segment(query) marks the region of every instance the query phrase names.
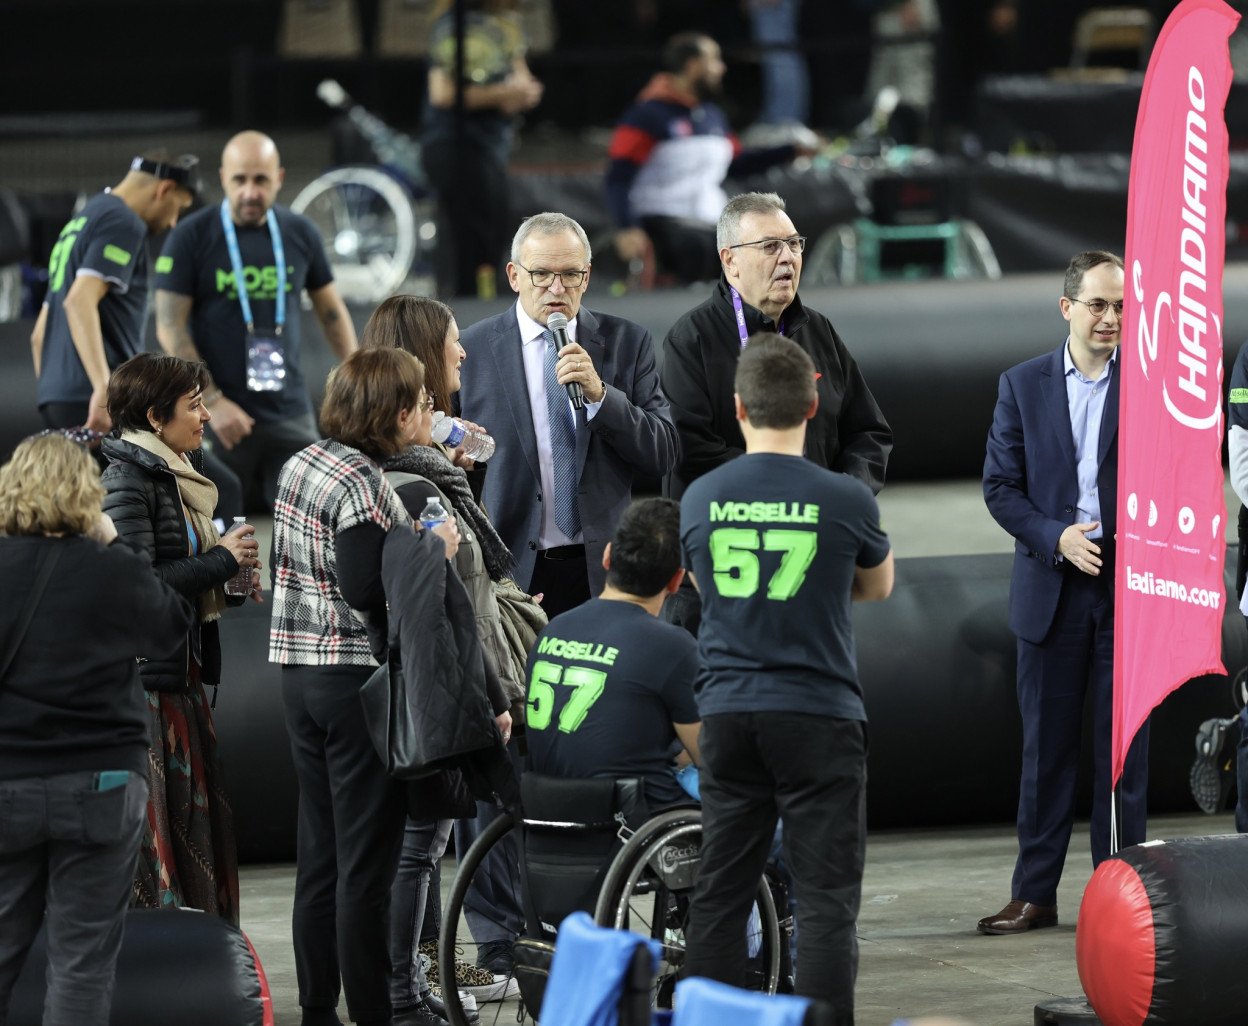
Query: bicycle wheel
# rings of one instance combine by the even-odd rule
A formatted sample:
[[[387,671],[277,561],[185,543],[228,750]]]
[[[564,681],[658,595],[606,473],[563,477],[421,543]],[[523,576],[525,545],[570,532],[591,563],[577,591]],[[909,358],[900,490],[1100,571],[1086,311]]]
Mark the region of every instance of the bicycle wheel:
[[[339,293],[348,301],[375,303],[394,293],[404,282],[417,251],[417,228],[410,195],[392,176],[375,167],[349,166],[325,172],[303,189],[291,204],[291,210],[310,218],[320,231]]]
[[[488,904],[474,898],[474,882],[488,871],[487,859],[491,859],[494,871],[490,875],[489,887],[496,899],[501,888],[512,899],[512,908],[522,908],[520,874],[518,860],[512,857],[513,848],[500,860],[500,847],[518,839],[515,819],[511,813],[505,812],[489,823],[459,860],[456,873],[445,905],[438,947],[438,975],[448,1020],[452,1026],[470,1026],[456,982],[456,959],[476,964],[478,947],[469,928],[467,917],[470,912],[478,922],[489,921],[492,909]],[[477,993],[481,1026],[516,1017],[514,1005],[504,1005],[503,1000],[515,994],[518,990],[513,974],[500,978],[495,976],[495,987],[488,993]],[[499,874],[499,865],[506,863],[506,873]]]
[[[654,1004],[668,1008],[678,975],[684,964],[686,930],[689,906],[700,858],[701,814],[700,809],[676,809],[656,816],[641,827],[616,856],[606,876],[595,911],[595,921],[600,925],[642,933],[661,943],[663,952],[654,989]],[[751,914],[747,937],[750,971],[747,987],[775,994],[780,979],[781,953],[780,926],[770,888],[765,877],[760,879],[755,905],[757,916]]]

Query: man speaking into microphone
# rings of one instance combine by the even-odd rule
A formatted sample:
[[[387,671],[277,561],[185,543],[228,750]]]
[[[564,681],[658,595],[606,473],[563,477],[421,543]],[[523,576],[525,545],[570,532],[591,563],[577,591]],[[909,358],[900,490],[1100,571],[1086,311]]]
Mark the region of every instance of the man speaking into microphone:
[[[549,211],[523,220],[512,242],[507,278],[518,297],[515,307],[464,330],[460,340],[466,353],[458,399],[461,416],[486,428],[497,444],[481,500],[517,562],[516,580],[534,594],[543,593],[543,607],[551,618],[597,595],[606,582],[601,558],[618,519],[631,500],[634,475],[660,479],[675,466],[678,455],[677,433],[659,383],[650,333],[635,323],[580,307],[590,276],[592,255],[586,233],[574,219]]]

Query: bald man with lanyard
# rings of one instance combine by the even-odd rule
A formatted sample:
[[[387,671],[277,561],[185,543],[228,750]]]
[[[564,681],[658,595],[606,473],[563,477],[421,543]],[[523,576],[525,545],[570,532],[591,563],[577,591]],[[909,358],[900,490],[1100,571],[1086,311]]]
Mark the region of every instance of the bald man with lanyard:
[[[340,363],[358,347],[354,326],[333,281],[320,233],[310,220],[275,202],[285,176],[273,139],[248,130],[233,137],[223,151],[219,178],[226,198],[186,219],[170,236],[156,264],[157,337],[167,353],[207,363],[213,381],[205,389],[205,403],[213,414],[207,443],[241,479],[249,509],[272,504],[278,472],[287,458],[317,439],[318,433],[302,368],[298,297],[305,288],[328,344]]]

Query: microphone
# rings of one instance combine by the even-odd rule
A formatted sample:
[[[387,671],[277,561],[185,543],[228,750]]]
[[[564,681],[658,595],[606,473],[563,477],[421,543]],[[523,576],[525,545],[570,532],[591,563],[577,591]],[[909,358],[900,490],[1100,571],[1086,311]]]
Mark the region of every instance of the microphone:
[[[567,333],[568,318],[563,313],[556,311],[549,315],[546,326],[554,335],[557,355],[571,342]],[[584,405],[583,391],[579,382],[571,381],[565,385],[568,397],[574,409],[581,409]]]

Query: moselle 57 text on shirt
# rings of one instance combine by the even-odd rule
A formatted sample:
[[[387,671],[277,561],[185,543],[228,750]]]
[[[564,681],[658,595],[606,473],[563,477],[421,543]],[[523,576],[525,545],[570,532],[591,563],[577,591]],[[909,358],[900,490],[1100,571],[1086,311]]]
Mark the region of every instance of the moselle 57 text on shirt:
[[[108,192],[94,196],[62,229],[49,260],[48,308],[38,385],[38,403],[88,403],[92,386],[74,345],[64,311],[63,301],[78,274],[95,276],[112,285],[98,305],[106,360],[111,370],[142,350],[148,291],[147,226],[121,199]]]
[[[851,591],[855,567],[874,568],[887,557],[890,543],[880,527],[878,507],[869,489],[854,478],[818,467],[801,457],[763,453],[745,455],[695,480],[681,500],[681,532],[686,566],[695,573],[703,608],[699,638],[700,670],[695,689],[701,716],[727,712],[789,711],[862,720],[866,718],[858,679],[851,616]]]
[[[301,366],[299,298],[303,289],[314,291],[334,281],[319,232],[310,220],[279,205],[273,205],[287,258],[287,319],[281,336],[287,373],[283,390],[270,392],[249,392],[246,383],[246,330],[218,204],[211,204],[182,221],[170,234],[156,263],[155,288],[193,297],[190,332],[196,346],[223,392],[261,423],[287,420],[312,411]],[[257,226],[235,226],[257,336],[272,336],[275,325],[277,274],[269,228],[264,222]]]
[[[677,746],[673,723],[696,723],[699,718],[692,687],[698,664],[696,642],[685,630],[660,621],[643,608],[623,601],[594,599],[555,618],[543,631],[528,658],[527,744],[529,769],[557,777],[645,778],[647,799],[652,807],[682,800],[686,795],[675,780],[673,754]]]

